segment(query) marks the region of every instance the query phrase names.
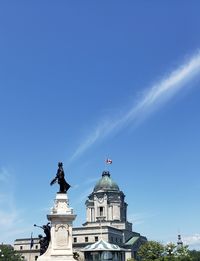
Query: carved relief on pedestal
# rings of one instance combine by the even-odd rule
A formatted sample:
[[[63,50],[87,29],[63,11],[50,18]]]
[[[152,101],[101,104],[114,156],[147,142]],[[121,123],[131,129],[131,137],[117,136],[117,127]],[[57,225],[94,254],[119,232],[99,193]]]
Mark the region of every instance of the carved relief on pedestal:
[[[64,213],[69,212],[69,208],[68,201],[64,200],[55,200],[54,207],[52,209],[52,213],[56,213],[60,212]]]
[[[68,209],[67,202],[63,201],[64,202],[59,201],[61,202],[58,202],[58,209],[62,210],[63,211],[67,210]]]
[[[55,231],[55,244],[57,248],[67,248],[69,243],[69,227],[68,225],[58,224],[57,226],[56,224]]]

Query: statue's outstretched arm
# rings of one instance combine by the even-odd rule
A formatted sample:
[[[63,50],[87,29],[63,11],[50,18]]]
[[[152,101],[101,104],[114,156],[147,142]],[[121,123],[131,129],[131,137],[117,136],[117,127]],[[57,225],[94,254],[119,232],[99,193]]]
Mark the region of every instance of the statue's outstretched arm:
[[[56,177],[50,182],[50,185],[56,184],[54,183],[57,181],[57,177]]]

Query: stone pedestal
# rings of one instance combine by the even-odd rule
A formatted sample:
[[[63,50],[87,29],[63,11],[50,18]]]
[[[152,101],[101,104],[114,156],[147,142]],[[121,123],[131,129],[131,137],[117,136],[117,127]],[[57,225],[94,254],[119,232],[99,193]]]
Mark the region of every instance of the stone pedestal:
[[[73,209],[69,207],[68,199],[67,194],[63,193],[57,193],[53,209],[52,207],[51,212],[47,217],[48,219],[51,223],[51,240],[49,246],[47,250],[43,255],[38,258],[38,261],[62,261],[66,260],[74,261],[72,247],[72,224],[73,220],[77,217],[73,213]]]

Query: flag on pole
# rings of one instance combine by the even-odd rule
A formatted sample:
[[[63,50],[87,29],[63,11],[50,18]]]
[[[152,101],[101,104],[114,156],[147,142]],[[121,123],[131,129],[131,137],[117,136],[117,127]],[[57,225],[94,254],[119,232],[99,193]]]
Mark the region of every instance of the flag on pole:
[[[106,160],[106,164],[112,164],[112,160],[108,158]]]
[[[31,238],[30,245],[30,249],[33,247],[34,243],[33,237],[32,236],[32,232],[31,234]]]

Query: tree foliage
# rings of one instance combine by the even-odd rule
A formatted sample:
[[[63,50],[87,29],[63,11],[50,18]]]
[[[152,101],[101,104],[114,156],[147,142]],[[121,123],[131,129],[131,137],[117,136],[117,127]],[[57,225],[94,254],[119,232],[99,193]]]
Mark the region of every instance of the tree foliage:
[[[138,253],[137,253],[139,258],[143,261],[149,261],[158,259],[162,257],[164,251],[164,247],[161,243],[154,241],[148,241],[142,245],[141,246],[139,249]]]
[[[141,246],[138,252],[138,256],[141,261],[150,261],[154,260],[159,261],[189,261],[193,260],[188,249],[188,246],[179,246],[178,248],[176,244],[170,243],[165,246],[162,244],[158,242],[154,241],[149,241],[147,242]],[[195,259],[195,261],[200,261],[200,259]]]
[[[190,252],[189,250],[189,254],[190,256],[192,261],[200,261],[200,251],[195,250],[191,250]]]
[[[7,261],[19,261],[24,260],[20,257],[22,256],[20,255],[15,251],[14,251],[12,247],[8,245],[1,245],[0,248],[0,260]]]
[[[168,243],[164,248],[164,256],[169,256],[174,257],[176,254],[176,250],[177,246],[173,243]]]

